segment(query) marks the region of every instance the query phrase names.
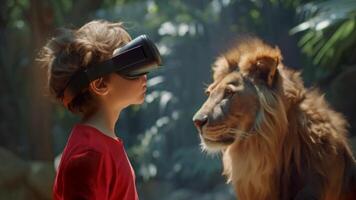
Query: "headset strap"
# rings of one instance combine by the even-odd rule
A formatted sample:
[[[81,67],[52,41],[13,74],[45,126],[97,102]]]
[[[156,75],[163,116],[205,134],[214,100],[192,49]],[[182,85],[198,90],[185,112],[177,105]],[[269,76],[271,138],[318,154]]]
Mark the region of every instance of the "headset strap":
[[[108,74],[115,72],[119,72],[124,70],[132,66],[145,60],[147,56],[145,54],[145,50],[143,45],[138,46],[121,53],[118,55],[110,59],[96,65],[81,69],[77,72],[71,77],[62,93],[62,101],[65,107],[68,108],[69,103],[87,86],[93,81]],[[136,60],[133,63],[132,60]]]

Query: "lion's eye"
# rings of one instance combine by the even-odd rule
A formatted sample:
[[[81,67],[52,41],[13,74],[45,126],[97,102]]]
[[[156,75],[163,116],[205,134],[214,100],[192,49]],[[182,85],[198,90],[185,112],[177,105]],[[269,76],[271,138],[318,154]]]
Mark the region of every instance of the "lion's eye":
[[[210,91],[205,91],[205,94],[208,96],[210,96]]]
[[[234,92],[231,88],[227,88],[225,89],[224,98],[228,98],[232,96],[233,96]]]

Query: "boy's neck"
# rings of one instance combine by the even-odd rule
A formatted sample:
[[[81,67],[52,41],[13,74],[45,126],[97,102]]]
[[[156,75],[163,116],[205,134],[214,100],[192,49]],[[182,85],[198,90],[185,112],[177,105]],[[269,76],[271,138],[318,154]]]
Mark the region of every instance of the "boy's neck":
[[[113,110],[115,109],[109,109],[101,108],[87,119],[81,123],[86,124],[92,126],[99,130],[104,134],[110,137],[115,138],[116,138],[115,129],[115,125],[117,120],[118,120],[121,110],[122,109]]]

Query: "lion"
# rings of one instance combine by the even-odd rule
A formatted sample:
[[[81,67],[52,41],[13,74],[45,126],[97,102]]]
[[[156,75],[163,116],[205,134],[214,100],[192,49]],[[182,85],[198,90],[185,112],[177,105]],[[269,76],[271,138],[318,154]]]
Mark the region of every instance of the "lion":
[[[206,91],[208,98],[194,116],[193,121],[199,132],[202,148],[209,153],[222,152],[223,173],[234,187],[238,200],[267,200],[312,199],[333,200],[356,199],[356,163],[347,140],[347,123],[343,116],[331,108],[322,95],[316,88],[305,89],[300,73],[283,65],[281,52],[278,47],[272,47],[259,39],[251,37],[243,40],[218,57],[213,65],[213,82],[207,87]]]

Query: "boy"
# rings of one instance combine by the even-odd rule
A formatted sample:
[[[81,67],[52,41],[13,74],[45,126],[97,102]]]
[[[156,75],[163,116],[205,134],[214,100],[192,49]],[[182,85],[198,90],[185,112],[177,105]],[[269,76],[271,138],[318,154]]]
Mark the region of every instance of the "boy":
[[[135,184],[135,175],[124,149],[123,141],[116,136],[114,130],[115,124],[122,110],[129,105],[143,103],[145,95],[147,76],[143,75],[133,79],[129,79],[114,72],[101,78],[96,79],[66,106],[68,110],[81,116],[82,121],[74,126],[62,155],[53,190],[53,198],[57,200],[83,199],[116,200],[138,200]],[[48,70],[49,89],[50,94],[63,104],[63,91],[72,75],[83,67],[93,66],[112,57],[115,49],[121,47],[130,42],[131,38],[120,23],[110,23],[106,21],[93,21],[86,24],[77,30],[64,30],[62,34],[50,40],[42,50],[40,60]]]

